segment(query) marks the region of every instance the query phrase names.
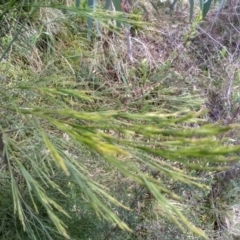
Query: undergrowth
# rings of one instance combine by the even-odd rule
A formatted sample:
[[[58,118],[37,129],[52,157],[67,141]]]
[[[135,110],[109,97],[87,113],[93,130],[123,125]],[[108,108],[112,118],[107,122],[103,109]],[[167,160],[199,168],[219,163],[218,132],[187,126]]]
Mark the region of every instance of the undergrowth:
[[[84,17],[73,11],[66,9],[47,7],[32,9],[21,8],[20,14],[15,11],[2,15],[0,51],[2,56],[0,68],[1,105],[6,107],[0,109],[0,125],[2,130],[13,129],[17,130],[4,136],[4,141],[8,143],[8,153],[14,159],[22,159],[24,167],[43,185],[52,186],[51,197],[69,213],[70,219],[59,207],[55,214],[64,218],[71,239],[200,239],[187,229],[180,230],[169,221],[169,217],[155,200],[152,193],[114,167],[99,154],[76,142],[57,128],[48,118],[37,120],[32,109],[39,107],[53,110],[48,116],[57,116],[63,122],[62,128],[68,124],[72,127],[79,125],[87,125],[90,132],[99,127],[96,131],[108,143],[114,142],[118,148],[122,141],[133,145],[123,145],[123,149],[132,153],[131,157],[118,154],[120,163],[128,165],[128,170],[138,176],[137,168],[148,178],[161,182],[169,191],[166,196],[172,195],[181,197],[181,204],[174,196],[170,202],[183,212],[194,225],[203,230],[213,239],[230,239],[239,236],[239,166],[237,160],[231,169],[220,174],[213,171],[207,172],[189,167],[191,163],[196,166],[204,161],[206,167],[225,167],[225,163],[212,164],[203,158],[195,161],[182,157],[189,165],[185,166],[181,161],[173,161],[148,153],[137,147],[139,143],[146,147],[152,144],[154,148],[167,149],[164,141],[172,143],[170,150],[176,150],[180,143],[172,135],[175,130],[183,134],[188,130],[196,130],[210,123],[225,127],[239,120],[239,36],[239,11],[236,7],[224,9],[217,16],[214,12],[208,15],[207,20],[191,25],[185,22],[188,17],[183,7],[182,12],[176,12],[171,16],[165,13],[165,6],[158,10],[162,13],[157,15],[150,3],[142,2],[148,12],[142,7],[136,8],[135,12],[141,15],[141,21],[151,21],[135,29],[131,40],[133,61],[131,63],[126,47],[126,36],[123,29],[118,34],[105,26],[100,28],[103,33],[101,37],[93,35],[90,41],[86,38],[87,31]],[[11,177],[6,173],[7,165],[1,164],[1,216],[0,239],[66,239],[57,232],[49,219],[45,208],[40,208],[40,202],[35,202],[38,209],[38,215],[33,210],[34,206],[29,207],[31,196],[22,194],[25,203],[22,215],[30,214],[33,218],[29,222],[30,235],[24,231],[13,207],[12,192],[7,187]],[[125,232],[116,224],[111,224],[99,214],[99,219],[95,214],[96,206],[90,206],[88,200],[83,193],[83,188],[65,176],[52,162],[49,150],[45,145],[43,135],[51,141],[62,157],[69,160],[68,165],[75,163],[73,159],[80,159],[78,167],[85,174],[81,180],[85,185],[86,175],[128,208],[109,202],[107,197],[100,194],[96,194],[115,214],[131,228],[133,232]],[[111,129],[111,125],[105,125],[104,117],[100,118],[100,124],[89,121],[99,116],[87,115],[81,119],[74,119],[73,115],[59,115],[58,109],[67,109],[82,113],[112,111],[116,110],[123,114],[132,113],[136,114],[158,112],[170,122],[187,114],[197,114],[197,120],[179,123],[179,129],[175,129],[174,121],[171,125],[145,118],[134,119],[139,124],[146,123],[153,128],[159,124],[166,131],[153,139],[147,135],[142,136],[145,129],[130,128],[125,131],[121,127],[131,126],[132,119],[125,117],[116,129]],[[172,178],[172,172],[166,175],[155,166],[155,162],[180,174],[188,174],[189,178],[197,179],[207,188],[197,188],[186,183],[179,176],[179,182]],[[223,146],[234,146],[239,144],[237,127],[221,137]],[[27,192],[28,186],[14,163],[12,175],[20,189]],[[214,149],[216,137],[202,139],[212,145]],[[201,134],[200,130],[188,140],[192,144]],[[49,174],[51,182],[38,174],[40,170]],[[32,12],[31,16],[22,29],[26,13]],[[114,124],[109,120],[111,116],[105,115],[106,124]],[[11,43],[17,28],[17,40]],[[65,196],[60,193],[59,188],[64,189]],[[37,222],[45,223],[41,229]],[[113,120],[119,123],[120,115]],[[45,112],[41,110],[38,114],[44,116]],[[46,234],[45,229],[50,230],[51,235]],[[72,7],[72,1],[65,1]],[[203,108],[209,110],[202,113]],[[18,111],[13,110],[17,105]]]

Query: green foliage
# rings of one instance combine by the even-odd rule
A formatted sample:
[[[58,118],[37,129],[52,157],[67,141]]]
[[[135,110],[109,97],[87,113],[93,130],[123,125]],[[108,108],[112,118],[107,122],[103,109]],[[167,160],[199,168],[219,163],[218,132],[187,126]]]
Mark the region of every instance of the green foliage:
[[[200,0],[200,6],[202,13],[202,18],[204,19],[209,11],[210,9],[210,5],[211,7],[212,0],[208,0],[206,1]]]
[[[194,0],[190,0],[189,3],[190,1],[190,14],[189,18],[190,22],[191,22],[193,18],[194,8]]]
[[[80,0],[76,0],[75,2],[75,6],[78,7],[80,6]]]
[[[192,169],[213,169],[204,165],[209,162],[226,161],[223,155],[239,150],[239,148],[218,148],[218,143],[212,144],[211,136],[224,132],[229,129],[207,126],[192,130],[185,128],[182,124],[198,122],[197,115],[182,112],[171,114],[154,113],[132,114],[113,111],[85,112],[78,110],[70,109],[65,103],[59,109],[56,104],[59,98],[65,101],[72,98],[75,103],[92,100],[77,90],[69,90],[58,88],[27,87],[21,84],[15,91],[25,92],[26,96],[36,94],[38,99],[46,102],[51,102],[51,108],[40,108],[33,105],[29,108],[16,107],[15,101],[9,102],[3,108],[27,119],[28,123],[32,123],[32,128],[43,133],[43,139],[48,150],[47,164],[53,168],[54,166],[50,159],[54,159],[55,163],[66,173],[65,179],[69,175],[69,182],[74,182],[79,186],[85,197],[99,215],[119,224],[119,227],[127,229],[126,225],[104,205],[98,196],[102,196],[112,203],[124,207],[117,200],[113,198],[99,185],[95,182],[90,180],[84,173],[84,167],[79,160],[66,155],[63,146],[56,147],[58,143],[45,133],[46,126],[54,126],[57,135],[65,134],[77,144],[83,144],[104,158],[109,164],[118,168],[121,173],[146,188],[159,203],[163,211],[182,229],[186,226],[196,233],[203,236],[203,233],[189,223],[179,210],[169,203],[165,195],[166,194],[176,199],[180,199],[177,195],[172,193],[158,181],[152,177],[139,170],[138,165],[126,164],[133,162],[146,164],[150,168],[161,172],[173,180],[204,187],[191,177],[172,168],[170,163],[164,163],[164,159],[174,160]],[[38,211],[38,203],[42,205],[59,232],[67,238],[63,223],[53,211],[53,207],[59,212],[67,214],[56,201],[49,198],[38,181],[34,178],[29,170],[36,169],[39,177],[48,185],[62,193],[60,185],[48,176],[48,166],[45,170],[41,165],[37,166],[37,160],[22,153],[22,157],[26,157],[25,164],[29,165],[28,169],[16,157],[11,159],[20,171],[26,193],[30,194],[30,201],[35,207],[30,211]],[[21,187],[16,185],[16,178],[13,174],[13,166],[8,164],[12,186],[15,206],[18,216],[26,230],[28,219],[24,217],[22,201],[20,197]],[[115,135],[105,133],[106,130],[110,130],[123,137],[118,139]],[[196,164],[195,159],[202,158],[202,164]],[[38,126],[42,121],[46,123],[44,128]],[[199,140],[192,141],[193,136],[199,136]],[[9,151],[13,154],[14,150],[8,145]],[[141,159],[144,153],[145,159]],[[187,159],[192,159],[190,163]],[[34,150],[37,159],[36,150]]]
[[[7,151],[6,163],[1,162],[1,171],[2,187],[0,191],[1,220],[0,237],[4,239],[74,239],[95,237],[88,232],[95,232],[106,238],[102,231],[115,232],[118,237],[125,231],[124,236],[140,239],[140,233],[145,238],[144,231],[133,232],[134,225],[141,222],[141,203],[147,204],[143,208],[147,213],[155,207],[165,219],[171,220],[185,233],[187,228],[196,235],[207,239],[206,234],[200,228],[192,224],[179,206],[184,200],[179,192],[175,191],[171,186],[180,184],[194,187],[209,193],[209,186],[192,172],[212,171],[224,169],[221,164],[236,161],[240,146],[228,146],[221,136],[237,126],[219,126],[215,124],[208,124],[204,117],[205,112],[199,110],[203,102],[201,98],[188,92],[179,94],[176,88],[169,88],[164,81],[180,80],[171,68],[169,62],[163,63],[153,75],[146,60],[142,60],[137,66],[131,66],[133,71],[131,79],[141,90],[137,89],[125,102],[123,88],[110,92],[112,79],[107,75],[108,84],[100,81],[104,73],[110,72],[109,61],[105,72],[100,69],[93,71],[92,61],[97,61],[98,54],[89,54],[87,41],[67,28],[72,23],[62,11],[68,9],[76,17],[96,19],[110,19],[111,15],[97,11],[93,14],[89,10],[60,6],[56,8],[41,8],[35,6],[19,24],[14,25],[19,16],[14,5],[12,10],[16,15],[3,14],[16,30],[12,34],[11,29],[1,40],[1,70],[4,75],[1,84],[1,93],[0,126],[4,145],[1,150],[1,156]],[[130,82],[125,75],[121,65],[117,65],[127,89]],[[118,55],[113,54],[111,59],[119,61]],[[152,201],[143,201],[147,194]],[[37,15],[29,22],[33,12]],[[120,95],[112,95],[118,91]],[[76,1],[77,7],[81,3]],[[9,128],[15,131],[8,132]],[[154,221],[156,216],[151,216]],[[45,52],[43,45],[47,48]],[[66,44],[68,48],[63,49]]]

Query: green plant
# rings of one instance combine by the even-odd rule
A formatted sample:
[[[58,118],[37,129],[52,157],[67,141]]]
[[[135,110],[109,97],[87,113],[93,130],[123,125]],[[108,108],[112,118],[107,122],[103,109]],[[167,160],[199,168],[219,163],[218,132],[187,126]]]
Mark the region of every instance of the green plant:
[[[96,46],[102,47],[102,42],[95,41],[94,51],[90,52],[91,45],[80,34],[76,37],[66,26],[72,25],[60,10],[72,11],[76,18],[80,16],[100,19],[110,19],[109,15],[96,11],[95,15],[81,9],[58,7],[50,7],[48,9],[40,7],[35,16],[34,22],[24,21],[14,26],[16,30],[9,45],[10,52],[2,50],[2,62],[1,69],[6,80],[1,83],[1,118],[0,122],[4,143],[3,151],[7,151],[7,164],[1,166],[1,174],[4,179],[1,194],[1,208],[9,210],[10,214],[6,211],[1,212],[2,223],[0,232],[3,239],[45,239],[78,238],[81,234],[84,239],[89,238],[89,232],[96,230],[105,239],[107,235],[103,230],[121,235],[121,229],[128,230],[133,229],[135,222],[140,227],[141,221],[139,214],[143,208],[143,215],[154,207],[165,217],[176,223],[184,232],[187,228],[200,236],[207,238],[201,229],[194,226],[182,213],[182,195],[171,187],[175,184],[191,185],[209,193],[209,187],[191,172],[212,171],[228,168],[222,162],[229,163],[237,159],[238,145],[227,147],[227,143],[216,139],[236,126],[225,126],[209,125],[203,117],[205,113],[199,110],[203,100],[187,91],[179,91],[177,84],[182,80],[176,72],[170,70],[171,66],[168,60],[156,70],[148,64],[148,59],[143,60],[138,64],[130,66],[138,75],[133,74],[129,80],[128,66],[121,54],[116,51],[116,41],[108,41],[109,53],[105,48],[105,55],[100,54]],[[146,229],[141,231],[127,232],[125,236],[144,238]],[[46,51],[38,45],[42,40],[51,51]],[[47,40],[42,34],[44,28],[52,38]],[[76,225],[87,224],[76,231]],[[102,220],[91,221],[96,215]],[[40,24],[42,28],[39,32],[34,32]],[[139,202],[137,213],[133,210]],[[122,85],[115,84],[118,80],[122,81]],[[173,82],[176,88],[168,87]],[[7,129],[16,129],[8,134]],[[12,19],[18,19],[17,12]],[[132,83],[133,91],[128,90]],[[84,227],[90,229],[86,234]],[[145,202],[147,196],[151,199]]]

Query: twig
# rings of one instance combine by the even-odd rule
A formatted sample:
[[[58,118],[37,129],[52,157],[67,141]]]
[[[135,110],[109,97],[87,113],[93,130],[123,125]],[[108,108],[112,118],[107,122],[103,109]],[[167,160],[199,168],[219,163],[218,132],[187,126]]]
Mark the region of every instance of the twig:
[[[21,130],[22,129],[11,129],[9,130],[5,130],[7,131],[0,132],[0,156],[6,165],[8,165],[8,161],[9,163],[7,155],[6,147],[3,140],[3,134],[9,133]],[[28,127],[31,128],[33,127]],[[26,129],[25,127],[24,129]]]
[[[228,125],[232,124],[234,120],[238,114],[240,110],[240,106],[239,105],[232,117],[227,123],[226,125]],[[220,137],[219,140],[221,140],[225,134],[224,132]]]
[[[208,33],[200,27],[198,25],[197,30],[199,30],[205,34],[216,43],[222,47],[222,48],[226,49],[226,51],[229,55],[230,57],[231,54],[226,48],[225,46],[220,43],[220,42],[215,39]]]
[[[127,45],[127,52],[130,62],[133,63],[132,48],[131,36],[130,31],[131,27],[128,23],[125,28],[126,28],[125,32],[126,30]]]
[[[234,70],[229,77],[229,82],[227,83],[229,83],[226,91],[226,95],[225,98],[227,103],[228,113],[228,115],[231,108],[231,103],[230,98],[232,91],[232,89],[233,81],[236,69],[235,68],[235,72]],[[230,61],[230,64],[232,64],[232,61]],[[225,70],[228,72],[228,69]],[[229,73],[228,74],[229,76]]]

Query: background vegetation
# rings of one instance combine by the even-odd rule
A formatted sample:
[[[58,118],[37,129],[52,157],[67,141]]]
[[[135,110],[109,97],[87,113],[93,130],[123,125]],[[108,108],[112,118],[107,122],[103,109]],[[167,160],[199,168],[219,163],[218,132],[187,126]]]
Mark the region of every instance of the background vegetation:
[[[167,239],[238,239],[240,235],[239,166],[239,80],[240,52],[239,16],[240,8],[239,0],[229,0],[221,3],[208,1],[205,5],[194,1],[173,3],[157,1],[114,2],[76,1],[20,1],[0,1],[0,62],[0,128],[0,170],[0,239]]]

